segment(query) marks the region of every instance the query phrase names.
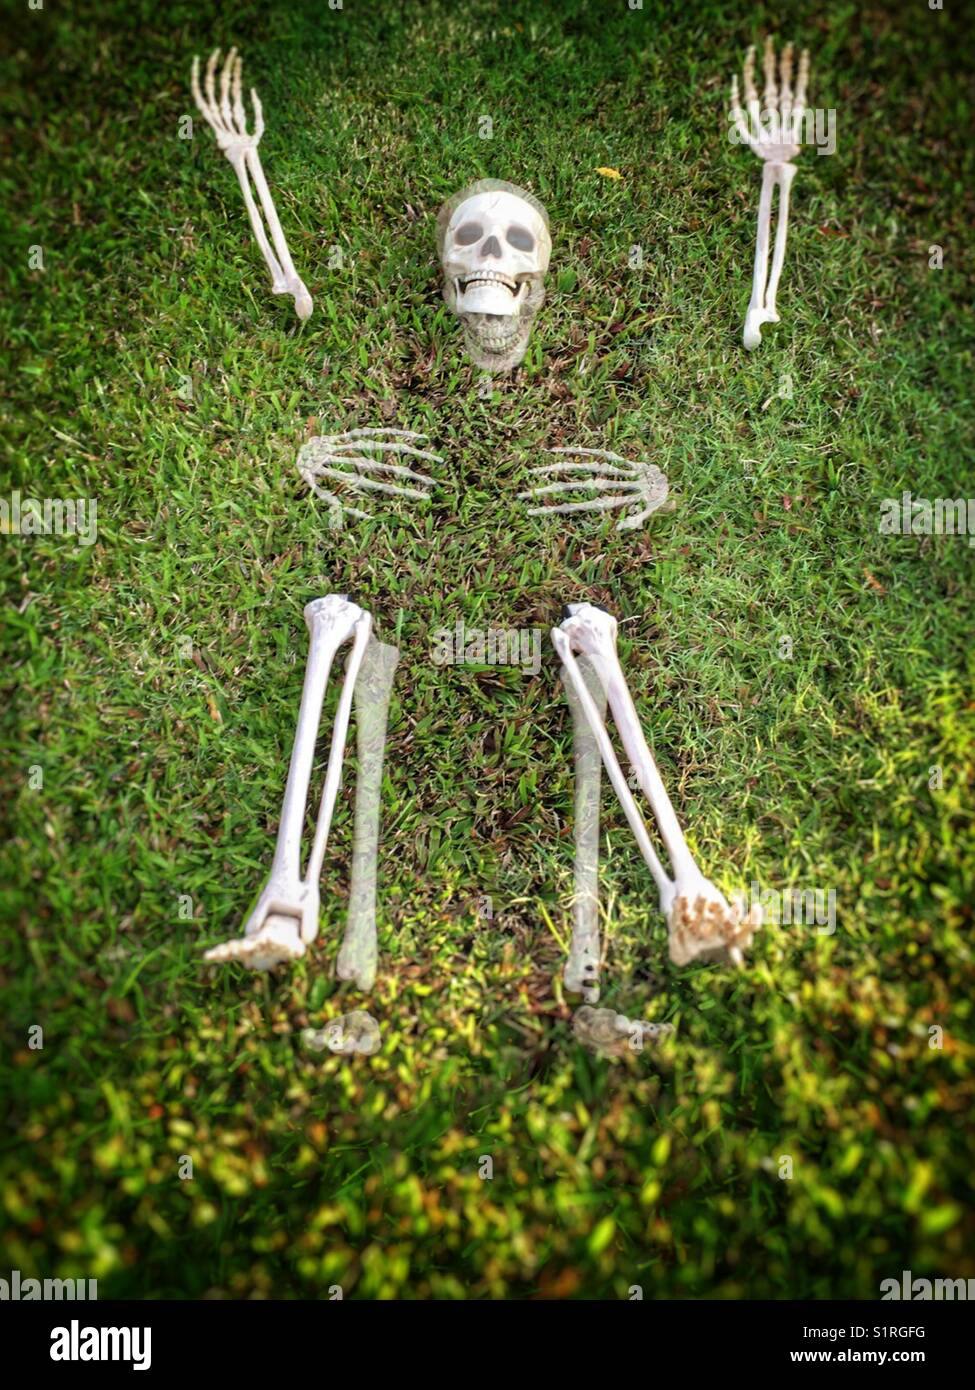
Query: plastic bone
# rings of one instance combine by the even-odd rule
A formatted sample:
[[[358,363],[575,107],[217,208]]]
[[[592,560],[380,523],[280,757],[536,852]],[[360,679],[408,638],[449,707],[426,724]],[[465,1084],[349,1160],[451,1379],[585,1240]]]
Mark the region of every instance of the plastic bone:
[[[591,604],[569,606],[569,616],[551,632],[553,643],[598,746],[609,777],[658,889],[661,910],[668,923],[670,958],[677,966],[696,960],[729,960],[740,966],[760,919],[755,908],[744,918],[739,904],[730,905],[714,884],[705,878],[692,856],[643,733],[616,652],[617,622],[611,615]],[[670,862],[672,878],[665,872],[619,762],[610,736],[580,669],[577,654],[585,655],[598,676],[625,751],[641,789],[650,804]]]
[[[342,1055],[351,1055],[355,1054],[372,1055],[379,1051],[382,1044],[380,1028],[376,1020],[367,1012],[358,1010],[331,1020],[321,1031],[309,1028],[303,1031],[302,1039],[306,1046],[317,1053],[327,1050]]]
[[[372,517],[370,512],[346,502],[332,489],[321,484],[323,479],[338,483],[358,497],[376,495],[416,501],[429,499],[437,482],[405,464],[402,459],[421,460],[442,464],[442,457],[416,446],[428,438],[425,434],[399,429],[369,428],[349,431],[341,434],[314,437],[303,445],[299,452],[297,464],[301,476],[315,495],[328,503],[334,518],[340,518],[342,513],[365,519]]]
[[[333,594],[310,602],[303,611],[311,642],[273,862],[270,874],[241,936],[207,950],[204,959],[212,962],[238,961],[258,971],[300,959],[319,933],[319,880],[339,786],[354,689],[371,635],[371,615],[344,596]],[[319,725],[329,673],[337,650],[350,639],[353,643],[335,717],[318,818],[305,873],[301,873],[301,843]]]
[[[621,1056],[628,1052],[642,1052],[647,1041],[654,1043],[673,1034],[674,1026],[666,1023],[660,1024],[638,1019],[631,1019],[610,1009],[596,1009],[586,1005],[577,1010],[573,1018],[573,1032],[580,1043],[592,1052],[601,1057]]]
[[[564,454],[581,461],[565,461],[529,469],[534,476],[543,477],[575,475],[565,480],[534,488],[519,494],[519,499],[532,499],[551,496],[559,497],[585,489],[614,493],[608,497],[599,497],[528,508],[528,514],[541,516],[629,508],[629,512],[618,520],[616,529],[621,531],[639,528],[654,512],[665,506],[668,496],[668,480],[658,467],[647,462],[631,462],[612,452],[585,448],[560,447],[547,450],[553,454]]]
[[[809,54],[802,50],[794,93],[792,88],[793,47],[790,43],[783,48],[777,83],[775,46],[770,35],[765,42],[763,61],[765,81],[762,106],[755,85],[755,46],[748,48],[743,71],[744,112],[741,107],[737,74],[732,76],[730,106],[738,137],[763,161],[752,291],[743,329],[743,345],[751,351],[760,345],[762,325],[778,322],[777,293],[785,257],[791,185],[797,169],[790,161],[799,153],[809,74]],[[769,271],[770,225],[774,188],[779,187],[778,217],[771,266]]]
[[[598,884],[599,812],[602,761],[599,748],[573,686],[567,680],[564,686],[572,716],[575,790],[573,923],[569,955],[564,968],[563,981],[568,991],[582,994],[588,1004],[597,1003],[599,996],[599,972],[601,960]],[[596,673],[584,656],[579,663],[583,679],[600,716],[604,717],[606,704],[605,695]]]
[[[356,730],[358,769],[356,791],[350,895],[346,929],[336,968],[338,979],[354,980],[361,990],[370,991],[375,981],[377,961],[376,904],[377,867],[383,762],[389,704],[399,653],[395,647],[380,643],[374,637],[369,640],[355,687]]]
[[[523,189],[503,181],[483,179],[449,198],[438,214],[437,241],[443,271],[443,298],[449,309],[462,319],[466,350],[476,366],[487,372],[506,372],[517,366],[525,356],[534,317],[544,300],[544,280],[549,264],[552,246],[547,213],[539,201]]]
[[[216,89],[216,73],[221,51],[215,48],[208,61],[201,91],[199,58],[194,56],[191,75],[191,88],[195,103],[216,136],[218,144],[236,172],[250,222],[260,250],[271,275],[273,294],[291,294],[297,316],[303,321],[309,318],[313,309],[313,299],[295,269],[263,170],[258,150],[264,129],[262,106],[255,90],[250,91],[254,112],[254,132],[249,134],[242,95],[242,59],[232,47],[221,70],[219,98]],[[255,201],[252,181],[260,203],[260,210]]]

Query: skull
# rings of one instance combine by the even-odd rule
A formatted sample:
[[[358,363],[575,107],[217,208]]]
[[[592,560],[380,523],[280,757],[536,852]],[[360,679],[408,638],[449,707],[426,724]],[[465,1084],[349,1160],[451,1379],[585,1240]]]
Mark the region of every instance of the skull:
[[[443,206],[438,217],[438,245],[444,276],[443,294],[446,304],[463,322],[467,351],[477,366],[490,372],[508,371],[519,364],[525,355],[533,317],[544,299],[544,278],[552,251],[548,217],[540,203],[525,191],[503,181],[483,180],[455,195]]]

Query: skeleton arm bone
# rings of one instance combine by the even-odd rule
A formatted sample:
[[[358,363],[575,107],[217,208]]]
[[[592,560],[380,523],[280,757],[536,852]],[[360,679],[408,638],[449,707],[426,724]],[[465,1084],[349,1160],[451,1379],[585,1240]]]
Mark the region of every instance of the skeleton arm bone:
[[[789,192],[797,168],[790,163],[776,164],[766,162],[763,166],[752,292],[743,330],[743,345],[750,351],[760,345],[762,324],[779,322],[776,306],[777,289],[783,266],[786,246],[789,205]],[[768,275],[768,259],[771,213],[773,190],[777,186],[779,190],[779,206],[771,271]]]
[[[751,351],[760,345],[762,325],[778,322],[777,292],[785,258],[791,186],[797,168],[790,162],[799,151],[800,131],[804,114],[809,70],[808,51],[801,54],[795,93],[792,88],[793,50],[791,43],[783,48],[777,83],[774,45],[770,37],[765,44],[763,63],[765,78],[764,107],[760,106],[754,80],[755,50],[750,47],[745,59],[743,83],[747,114],[741,108],[737,76],[732,77],[730,105],[731,115],[738,138],[764,162],[758,217],[752,290],[743,330],[743,345]],[[779,191],[779,206],[771,272],[768,264],[772,202],[776,186]]]
[[[194,57],[191,74],[191,90],[197,107],[216,135],[218,145],[235,169],[255,238],[272,278],[272,293],[292,295],[299,319],[305,320],[312,314],[313,300],[295,269],[261,164],[258,147],[264,128],[263,113],[256,91],[250,89],[256,119],[254,133],[249,135],[241,90],[242,62],[235,48],[230,51],[220,75],[220,97],[216,91],[215,79],[220,50],[214,50],[208,62],[201,91],[199,57]],[[273,251],[251,188],[252,179],[275,247]]]

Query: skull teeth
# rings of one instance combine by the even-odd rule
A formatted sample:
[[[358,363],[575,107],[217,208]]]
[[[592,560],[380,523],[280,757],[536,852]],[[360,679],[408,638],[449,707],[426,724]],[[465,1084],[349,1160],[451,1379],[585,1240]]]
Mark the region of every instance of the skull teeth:
[[[488,270],[480,270],[466,278],[457,280],[460,291],[465,292],[473,286],[480,283],[497,284],[504,285],[512,294],[516,294],[518,290],[517,282],[510,277],[500,272]]]

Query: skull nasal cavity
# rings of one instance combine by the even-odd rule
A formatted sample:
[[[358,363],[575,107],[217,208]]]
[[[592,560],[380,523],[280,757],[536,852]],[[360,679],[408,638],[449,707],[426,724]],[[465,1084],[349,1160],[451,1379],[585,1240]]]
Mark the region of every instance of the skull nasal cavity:
[[[496,236],[490,235],[484,243],[481,249],[481,253],[482,257],[489,257],[500,258],[501,254],[501,246]]]

